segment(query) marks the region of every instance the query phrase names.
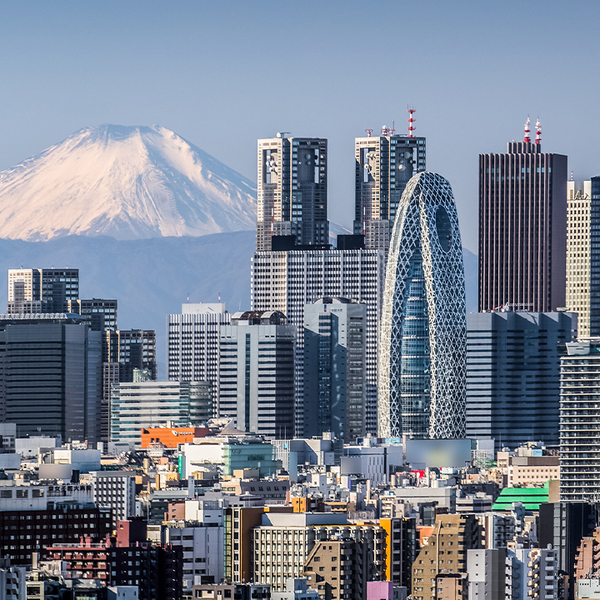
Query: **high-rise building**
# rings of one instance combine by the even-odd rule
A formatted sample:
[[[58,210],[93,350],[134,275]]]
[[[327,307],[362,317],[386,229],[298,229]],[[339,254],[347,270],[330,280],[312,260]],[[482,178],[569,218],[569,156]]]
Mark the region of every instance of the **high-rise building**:
[[[597,267],[600,263],[600,177],[594,177],[579,186],[573,181],[567,182],[567,243],[566,276],[566,309],[578,314],[578,338],[600,337],[600,277],[597,272]]]
[[[8,269],[8,313],[64,313],[68,311],[67,300],[76,300],[79,296],[79,269],[26,269]]]
[[[66,441],[83,440],[93,443],[99,440],[102,356],[101,358],[101,333],[90,330],[87,325],[71,315],[61,314],[41,314],[35,315],[13,314],[0,316],[0,403],[4,408],[6,421],[17,424],[19,437],[41,435],[61,438]]]
[[[387,254],[393,224],[404,189],[414,174],[425,171],[426,165],[426,142],[424,137],[414,137],[411,129],[408,135],[395,135],[395,131],[384,126],[380,136],[371,136],[368,129],[369,136],[355,139],[355,158],[356,162],[355,181],[355,204],[354,233],[365,235],[365,248],[383,249]],[[413,122],[411,109],[411,127]]]
[[[600,406],[597,399],[600,394],[600,343],[596,341],[584,341],[567,344],[567,355],[561,357],[560,380],[560,502],[590,502],[597,503],[600,499],[600,439],[596,433],[600,428]]]
[[[342,298],[325,297],[305,307],[304,318],[304,437],[322,437],[323,433],[330,432],[338,439],[354,443],[358,437],[366,436],[366,319],[367,315],[366,304]]]
[[[367,318],[365,351],[366,357],[366,433],[377,433],[377,350],[378,328],[384,279],[384,254],[382,250],[336,250],[314,249],[255,253],[252,260],[251,295],[252,311],[278,310],[286,315],[288,324],[297,326],[296,353],[295,383],[296,391],[296,436],[303,436],[304,364],[304,337],[303,333],[305,307],[323,297],[342,297],[366,303]]]
[[[106,329],[103,333],[103,357],[101,422],[102,440],[106,442],[110,436],[109,422],[110,418],[111,385],[121,382],[134,382],[134,371],[147,371],[151,380],[156,380],[157,376],[156,351],[156,330],[118,330]]]
[[[560,392],[560,357],[565,351],[565,343],[573,340],[577,330],[577,315],[565,312],[541,313],[506,311],[471,313],[467,316],[467,377],[466,432],[468,438],[494,439],[496,452],[504,447],[514,449],[530,441],[540,441],[547,445],[558,445],[558,435]]]
[[[294,349],[297,328],[288,324],[284,315],[279,311],[249,312],[233,313],[230,325],[221,325],[219,329],[219,362],[218,415],[222,418],[233,418],[238,429],[278,439],[292,437],[294,429]]]
[[[383,437],[406,435],[417,439],[434,438],[462,438],[465,434],[466,354],[466,299],[462,247],[457,214],[450,183],[437,174],[426,172],[414,176],[407,185],[398,209],[389,250],[380,331],[379,360],[379,435]]]
[[[565,306],[566,242],[567,210],[566,204],[567,156],[541,152],[539,122],[537,143],[531,142],[527,120],[524,142],[508,142],[506,154],[482,154],[479,158],[479,311],[492,310],[508,304],[515,309],[536,312],[549,312]]]
[[[316,138],[305,138],[285,137],[282,132],[275,138],[258,140],[258,171],[256,248],[258,252],[272,250],[271,236],[294,236],[298,245],[323,245],[329,243],[329,229],[327,217],[327,140]]]
[[[92,330],[96,331],[117,330],[117,311],[118,301],[115,299],[95,299],[78,299],[74,300],[70,299],[67,302],[67,312],[82,315]]]
[[[106,362],[120,362],[120,382],[133,382],[133,370],[146,370],[150,372],[150,378],[155,381],[157,376],[156,351],[156,330],[146,330],[135,329],[127,330],[105,331],[108,353]]]
[[[230,324],[230,315],[225,308],[225,303],[190,303],[182,305],[182,314],[168,314],[168,380],[173,381],[207,381],[213,383],[216,390],[218,382],[219,326]]]

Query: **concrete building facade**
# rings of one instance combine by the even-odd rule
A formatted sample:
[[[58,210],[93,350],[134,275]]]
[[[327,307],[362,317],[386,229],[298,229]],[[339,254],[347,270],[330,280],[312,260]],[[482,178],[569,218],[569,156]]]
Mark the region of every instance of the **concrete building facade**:
[[[600,277],[598,277],[598,268],[600,264],[600,177],[594,177],[579,186],[573,181],[567,181],[567,248],[566,271],[566,309],[578,314],[578,338],[600,337]]]
[[[272,438],[285,438],[292,435],[294,427],[294,348],[296,337],[296,327],[288,324],[284,315],[277,311],[248,311],[232,314],[230,325],[222,325],[219,329],[219,362],[218,413],[220,417],[234,419],[236,427],[241,430],[255,433]]]
[[[425,171],[426,165],[426,147],[425,138],[413,136],[411,131],[409,135],[395,135],[395,131],[383,126],[381,136],[370,136],[355,139],[355,212],[353,225],[355,234],[365,235],[365,249],[382,249],[387,256],[392,229],[402,194],[408,182],[414,174]]]
[[[272,236],[294,236],[298,245],[325,245],[329,243],[329,224],[327,218],[327,140],[316,138],[305,138],[285,137],[283,133],[274,138],[258,140],[258,154],[257,158],[258,172],[256,248],[257,252],[272,250]]]
[[[167,319],[168,337],[168,380],[173,381],[207,381],[213,383],[217,390],[219,371],[218,367],[219,353],[219,326],[230,324],[230,314],[226,311],[225,303],[190,303],[183,304],[181,314],[169,314]]]

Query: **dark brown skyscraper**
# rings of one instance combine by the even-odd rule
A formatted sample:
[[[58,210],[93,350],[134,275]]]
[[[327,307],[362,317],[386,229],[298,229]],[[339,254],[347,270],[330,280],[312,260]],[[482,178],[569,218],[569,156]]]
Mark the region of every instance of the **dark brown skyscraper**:
[[[530,142],[528,121],[523,142],[508,142],[507,154],[485,154],[479,156],[479,311],[489,310],[509,304],[515,309],[537,312],[548,312],[565,305],[566,257],[566,203],[567,157],[563,155],[542,153],[539,122],[536,126],[538,133],[535,143]]]

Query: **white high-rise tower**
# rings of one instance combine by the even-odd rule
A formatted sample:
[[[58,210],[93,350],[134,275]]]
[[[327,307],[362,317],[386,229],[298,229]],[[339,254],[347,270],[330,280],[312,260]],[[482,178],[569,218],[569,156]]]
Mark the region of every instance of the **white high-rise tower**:
[[[415,438],[462,438],[465,434],[466,361],[466,298],[462,247],[457,214],[451,187],[447,180],[434,173],[424,172],[413,177],[408,183],[398,207],[389,250],[380,328],[378,387],[378,421],[379,435],[384,437],[405,435]]]

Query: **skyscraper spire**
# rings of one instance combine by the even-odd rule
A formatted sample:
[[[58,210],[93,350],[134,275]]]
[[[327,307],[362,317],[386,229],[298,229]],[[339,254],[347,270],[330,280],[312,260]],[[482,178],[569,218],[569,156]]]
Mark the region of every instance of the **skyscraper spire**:
[[[412,108],[408,108],[407,111],[409,113],[408,124],[409,122],[408,131],[408,137],[414,137],[414,132],[416,128],[414,125],[415,120],[414,116],[413,116],[416,111],[416,109]]]
[[[527,120],[524,127],[524,142],[529,143],[531,143],[531,139],[530,134],[531,131],[530,126],[530,119],[528,114]]]

